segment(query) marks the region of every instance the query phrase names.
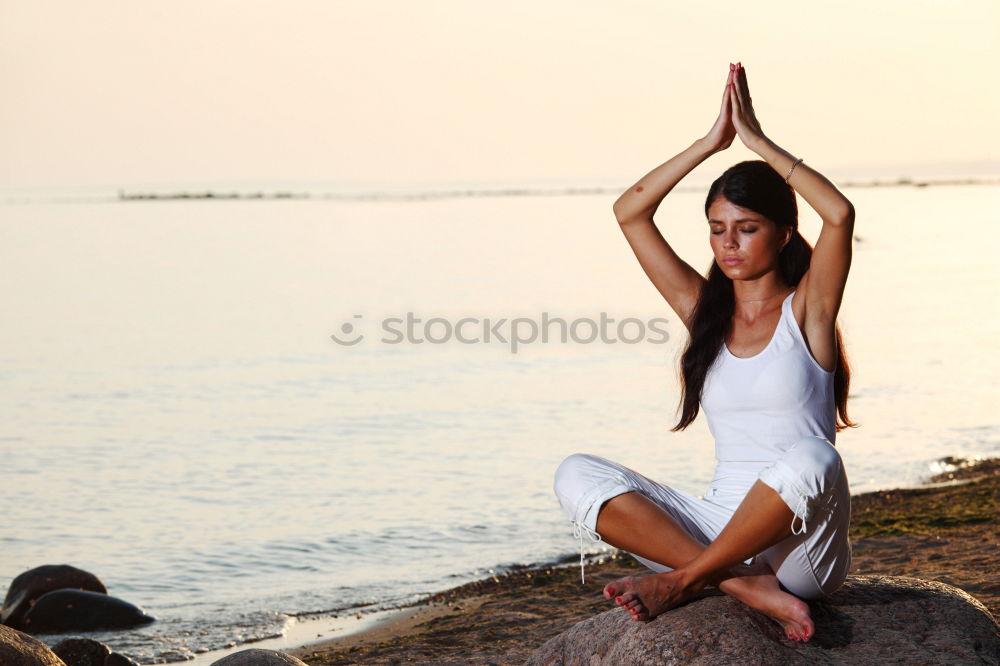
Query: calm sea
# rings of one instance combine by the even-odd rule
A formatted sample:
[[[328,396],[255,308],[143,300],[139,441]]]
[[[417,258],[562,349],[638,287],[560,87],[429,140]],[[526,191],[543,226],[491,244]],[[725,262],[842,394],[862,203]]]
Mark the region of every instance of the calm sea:
[[[519,564],[558,560],[577,548],[551,492],[551,473],[564,456],[577,450],[607,456],[698,495],[711,478],[713,448],[703,418],[683,433],[672,433],[678,396],[676,365],[684,330],[643,274],[611,214],[614,193],[509,194],[421,198],[119,201],[114,196],[8,197],[0,206],[0,486],[4,494],[0,546],[0,593],[18,573],[42,564],[70,563],[99,575],[115,595],[142,606],[159,621],[137,631],[99,633],[96,637],[143,662],[186,660],[198,652],[280,633],[303,612],[346,613],[393,606]],[[997,412],[998,264],[989,237],[1000,224],[1000,186],[848,188],[858,212],[856,248],[841,321],[854,373],[850,414],[862,427],[841,433],[838,441],[855,492],[921,483],[945,456],[1000,455]],[[702,271],[711,263],[700,192],[679,191],[667,198],[658,215],[660,227],[682,256]],[[820,225],[803,205],[802,233],[814,241]]]

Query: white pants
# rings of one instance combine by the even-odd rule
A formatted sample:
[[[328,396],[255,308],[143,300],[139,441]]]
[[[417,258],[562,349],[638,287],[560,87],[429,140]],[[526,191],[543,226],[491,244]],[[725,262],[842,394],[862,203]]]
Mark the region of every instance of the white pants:
[[[718,536],[753,483],[758,479],[776,491],[793,512],[792,535],[757,555],[756,559],[767,563],[785,589],[803,599],[819,598],[836,590],[847,576],[851,562],[848,534],[850,514],[850,491],[840,455],[825,438],[815,436],[798,440],[773,463],[745,463],[754,474],[718,475],[702,499],[655,482],[621,465],[593,455],[575,454],[565,459],[556,471],[554,489],[563,510],[574,526],[581,541],[585,531],[594,542],[601,538],[596,531],[597,516],[605,502],[618,495],[633,491],[639,492],[657,504],[697,541],[707,545]],[[632,555],[655,572],[670,571],[665,565]]]

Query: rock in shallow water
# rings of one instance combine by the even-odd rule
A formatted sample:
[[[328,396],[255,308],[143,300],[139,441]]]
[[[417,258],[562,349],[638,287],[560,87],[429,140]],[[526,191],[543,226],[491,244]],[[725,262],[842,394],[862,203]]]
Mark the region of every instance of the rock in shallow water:
[[[125,656],[111,651],[111,648],[102,642],[90,639],[76,638],[62,640],[52,648],[53,652],[65,662],[66,666],[139,666],[136,662]]]
[[[24,617],[34,602],[46,593],[56,590],[68,588],[106,594],[107,590],[103,582],[94,575],[88,572],[69,565],[42,565],[19,575],[11,582],[4,600],[3,608],[0,612],[0,622],[21,630]]]
[[[105,644],[95,640],[71,638],[62,640],[52,648],[53,652],[69,666],[105,666],[106,659],[111,653],[111,649]]]
[[[295,657],[276,651],[261,649],[247,649],[227,656],[213,662],[210,666],[307,666],[304,662]]]
[[[0,625],[0,663],[4,666],[66,666],[62,660],[45,644],[30,636],[7,626]]]
[[[853,576],[829,599],[810,603],[816,633],[809,643],[797,643],[786,638],[779,626],[764,615],[725,595],[703,598],[663,614],[648,623],[634,622],[624,610],[616,608],[584,621],[545,643],[528,661],[528,666],[585,664],[589,666],[634,664],[655,665],[692,664],[696,665],[753,664],[842,664],[854,666],[891,663],[939,664],[952,663],[1000,663],[1000,630],[996,621],[980,603],[961,590],[944,584],[903,577]]]
[[[139,666],[139,664],[133,660],[119,653],[113,652],[105,660],[104,666]]]
[[[46,593],[37,600],[24,617],[23,625],[25,630],[33,634],[46,633],[56,633],[129,628],[153,622],[155,618],[145,614],[141,609],[123,600],[104,594],[78,590],[62,589]]]

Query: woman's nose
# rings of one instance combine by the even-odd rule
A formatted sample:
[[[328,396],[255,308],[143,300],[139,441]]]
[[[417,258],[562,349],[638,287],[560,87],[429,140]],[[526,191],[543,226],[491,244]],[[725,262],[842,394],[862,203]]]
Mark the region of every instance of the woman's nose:
[[[735,235],[731,233],[725,233],[723,239],[723,247],[727,249],[732,249],[738,247],[736,240]]]

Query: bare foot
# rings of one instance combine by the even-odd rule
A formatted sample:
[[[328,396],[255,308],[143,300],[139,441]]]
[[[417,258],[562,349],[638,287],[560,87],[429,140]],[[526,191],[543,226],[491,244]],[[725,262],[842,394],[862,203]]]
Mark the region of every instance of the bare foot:
[[[608,584],[603,593],[606,599],[614,599],[617,604],[629,612],[633,619],[639,621],[648,621],[662,613],[681,604],[692,596],[698,589],[691,589],[682,581],[682,577],[674,571],[663,573],[638,577],[626,577]]]
[[[786,636],[792,640],[806,642],[812,637],[815,631],[808,605],[797,597],[781,590],[776,576],[767,569],[763,574],[759,569],[755,571],[746,566],[731,570],[736,574],[740,569],[750,573],[725,579],[718,586],[721,590],[769,616],[784,628]]]
[[[742,566],[730,570],[738,575],[723,580],[718,586],[721,590],[769,616],[783,627],[787,637],[796,641],[807,642],[815,632],[808,605],[797,597],[781,590],[776,576],[767,568],[754,568]],[[696,590],[686,589],[674,571],[646,576],[622,578],[607,585],[604,589],[604,598],[613,599],[637,621],[648,621],[660,614],[679,605],[691,597]]]

